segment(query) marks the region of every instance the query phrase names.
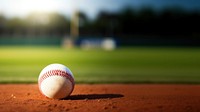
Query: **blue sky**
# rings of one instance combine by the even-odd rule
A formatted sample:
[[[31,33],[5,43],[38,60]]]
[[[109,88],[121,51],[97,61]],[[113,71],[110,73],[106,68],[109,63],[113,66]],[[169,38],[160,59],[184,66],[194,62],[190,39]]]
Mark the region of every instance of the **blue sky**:
[[[123,8],[129,6],[135,8],[135,9],[140,8],[144,6],[150,6],[156,9],[160,9],[165,8],[168,6],[177,6],[182,7],[187,10],[200,10],[200,0],[0,0],[0,13],[2,13],[8,17],[18,16],[19,17],[23,17],[30,13],[31,12],[35,11],[48,12],[58,12],[63,14],[69,16],[72,14],[74,7],[76,7],[87,14],[88,16],[92,18],[96,15],[97,15],[99,11],[103,10],[110,11],[118,11]]]

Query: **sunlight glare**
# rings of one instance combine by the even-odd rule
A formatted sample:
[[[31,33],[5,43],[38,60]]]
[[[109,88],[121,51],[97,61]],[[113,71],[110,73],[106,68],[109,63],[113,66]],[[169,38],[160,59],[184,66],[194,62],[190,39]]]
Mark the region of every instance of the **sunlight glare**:
[[[40,12],[52,12],[56,10],[57,10],[57,9],[59,6],[58,2],[56,1],[58,0],[19,0],[17,4],[19,5],[19,11],[20,9],[21,13]]]

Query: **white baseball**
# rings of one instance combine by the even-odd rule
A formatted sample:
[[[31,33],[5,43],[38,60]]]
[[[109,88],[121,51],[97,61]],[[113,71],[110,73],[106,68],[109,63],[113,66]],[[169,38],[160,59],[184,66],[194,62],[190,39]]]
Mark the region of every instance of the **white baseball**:
[[[45,96],[49,98],[60,99],[65,98],[71,94],[74,88],[74,77],[70,69],[65,66],[61,64],[51,64],[47,66],[46,66],[41,72],[38,79],[39,89],[41,93]]]

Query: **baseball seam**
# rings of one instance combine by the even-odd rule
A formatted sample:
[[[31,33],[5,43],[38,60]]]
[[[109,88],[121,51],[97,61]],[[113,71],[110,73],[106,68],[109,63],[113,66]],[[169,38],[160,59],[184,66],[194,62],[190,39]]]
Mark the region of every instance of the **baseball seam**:
[[[72,84],[72,88],[70,92],[70,94],[71,94],[74,88],[74,84],[75,86],[74,81],[74,80],[72,76],[67,73],[66,71],[60,70],[54,69],[56,70],[50,70],[45,73],[40,77],[38,81],[39,81],[39,88],[42,94],[41,86],[41,82],[42,84],[43,80],[47,79],[48,77],[55,76],[59,76],[64,77],[68,79],[69,79]],[[45,96],[44,93],[43,95]]]

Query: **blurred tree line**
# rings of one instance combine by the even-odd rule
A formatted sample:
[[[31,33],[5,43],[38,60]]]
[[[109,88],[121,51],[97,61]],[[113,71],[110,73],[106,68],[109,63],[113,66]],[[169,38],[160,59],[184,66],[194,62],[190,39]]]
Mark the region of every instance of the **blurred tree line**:
[[[169,8],[159,11],[153,10],[153,8],[145,8],[138,10],[134,10],[130,8],[128,8],[116,13],[111,13],[104,11],[101,12],[93,22],[88,21],[84,14],[81,14],[83,19],[85,23],[80,29],[82,35],[88,35],[88,32],[90,32],[89,34],[105,36],[118,37],[132,38],[135,37],[145,37],[150,38],[148,37],[157,38],[183,38],[200,37],[200,28],[199,30],[200,22],[200,14],[197,10],[192,12],[186,11],[180,8]]]
[[[80,36],[108,37],[131,38],[138,37],[151,38],[149,37],[156,38],[200,38],[200,28],[199,30],[200,22],[200,13],[197,11],[187,11],[180,8],[168,8],[158,11],[151,8],[143,8],[139,10],[135,10],[129,7],[117,12],[113,12],[101,11],[95,19],[90,19],[84,12],[79,12],[79,22]],[[7,18],[0,14],[0,38],[3,37],[32,37],[36,38],[40,36],[56,36],[61,38],[65,35],[70,35],[70,19],[58,13],[51,13],[47,14],[43,13],[32,13],[25,18]]]
[[[69,33],[69,19],[68,19],[64,16],[58,13],[48,13],[50,14],[44,13],[32,13],[25,18],[10,18],[8,19],[6,18],[2,15],[0,15],[0,36],[3,37],[17,37],[15,38],[22,37],[32,37],[36,38],[38,36],[60,36],[64,34]]]

